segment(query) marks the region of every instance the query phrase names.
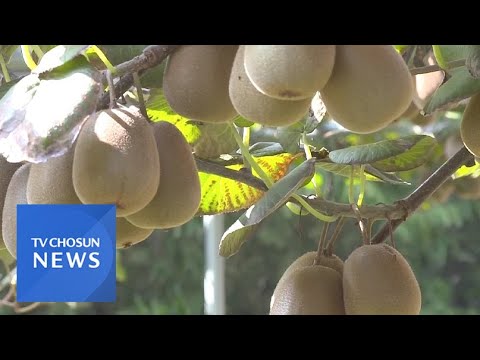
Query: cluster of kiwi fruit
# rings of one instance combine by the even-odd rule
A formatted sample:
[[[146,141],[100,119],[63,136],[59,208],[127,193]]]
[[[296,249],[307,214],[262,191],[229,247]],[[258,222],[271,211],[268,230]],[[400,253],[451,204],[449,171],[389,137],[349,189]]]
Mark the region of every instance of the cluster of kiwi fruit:
[[[0,248],[5,247],[16,258],[16,204],[116,204],[116,248],[125,248],[145,240],[156,229],[166,229],[182,225],[192,219],[199,207],[201,198],[200,181],[191,148],[182,134],[173,124],[163,121],[150,123],[135,106],[129,106],[99,111],[87,118],[75,142],[66,153],[58,157],[53,157],[42,163],[10,163],[0,158],[0,204],[2,208],[2,234]]]
[[[386,243],[364,245],[354,250],[344,263],[339,257],[333,255],[317,254],[317,252],[308,252],[295,260],[286,270],[277,284],[270,302],[270,315],[419,315],[421,308],[421,291],[415,276],[409,264],[399,251]]]
[[[239,115],[248,120],[267,126],[286,126],[301,120],[308,112],[315,94],[319,94],[332,118],[349,131],[360,133],[371,133],[386,127],[406,111],[414,99],[414,84],[408,68],[401,55],[390,45],[189,45],[181,47],[169,56],[164,72],[163,89],[167,102],[178,114],[193,120],[210,123],[231,122]]]

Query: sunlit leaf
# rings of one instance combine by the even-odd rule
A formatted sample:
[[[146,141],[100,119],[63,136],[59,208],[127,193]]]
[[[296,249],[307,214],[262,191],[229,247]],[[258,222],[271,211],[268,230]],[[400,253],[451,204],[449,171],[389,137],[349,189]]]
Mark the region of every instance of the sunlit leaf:
[[[215,175],[199,172],[202,195],[200,207],[197,215],[210,215],[236,211],[248,208],[262,197],[264,192],[240,182]],[[293,155],[284,153],[279,155],[254,158],[261,168],[275,181],[277,181],[285,176],[291,163],[295,158]],[[227,168],[238,171],[249,171],[241,164],[227,166]],[[253,175],[258,176],[254,171]]]
[[[215,159],[224,154],[229,154],[237,150],[238,146],[234,136],[232,128],[229,123],[202,123],[198,125],[201,131],[201,135],[194,148],[195,155],[204,159]]]
[[[86,117],[94,112],[102,92],[101,79],[101,74],[96,70],[82,57],[76,57],[69,66],[69,71],[48,79],[40,79],[39,74],[31,74],[23,78],[9,90],[0,101],[0,152],[11,162],[29,161],[35,163],[46,161],[51,156],[59,156],[66,152],[75,140]]]
[[[59,45],[45,53],[37,67],[31,73],[39,74],[53,70],[53,69],[63,65],[70,61],[79,55],[83,51],[87,49],[91,45]]]
[[[459,168],[453,175],[453,178],[456,179],[464,177],[469,176],[477,177],[480,176],[480,163],[476,160],[474,165],[472,166],[468,166],[464,165]]]
[[[146,104],[148,117],[153,121],[166,121],[175,125],[183,134],[189,144],[195,144],[199,139],[201,135],[201,131],[198,125],[190,120],[177,114],[169,105],[165,98],[161,89],[155,89],[150,96]]]
[[[241,116],[237,116],[234,121],[235,125],[238,127],[250,127],[254,125],[255,123],[246,119]]]
[[[263,220],[274,212],[286,202],[292,194],[303,184],[306,179],[311,177],[315,171],[314,160],[310,159],[294,169],[286,176],[273,185],[261,200],[251,207],[226,231],[222,237],[219,248],[220,256],[229,257],[237,253],[245,241],[247,241],[252,233],[260,223]]]

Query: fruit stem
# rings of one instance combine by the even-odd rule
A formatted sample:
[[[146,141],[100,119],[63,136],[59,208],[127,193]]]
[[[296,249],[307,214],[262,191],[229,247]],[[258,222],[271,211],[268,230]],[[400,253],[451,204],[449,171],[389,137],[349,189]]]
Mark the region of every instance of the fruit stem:
[[[252,169],[256,172],[270,190],[273,184],[273,182],[269,175],[264,172],[262,168],[258,165],[250,153],[248,147],[245,146],[241,137],[233,123],[229,124],[233,132],[234,137],[240,149],[243,156],[247,161],[250,165]],[[297,194],[292,194],[291,198],[292,197],[312,215],[321,221],[331,222],[336,220],[339,216],[329,216],[322,214],[306,202],[302,197]]]
[[[357,205],[355,204],[351,204],[352,209],[354,212],[358,221],[358,224],[361,231],[363,240],[363,244],[366,245],[370,244],[370,239],[368,235],[368,230],[366,229],[366,225],[364,220]]]
[[[415,75],[434,72],[442,70],[451,70],[465,65],[465,59],[461,59],[446,63],[446,68],[443,68],[436,64],[434,65],[430,65],[422,67],[414,68],[410,69],[410,71],[411,75]]]
[[[365,188],[366,180],[364,168],[365,166],[363,163],[360,167],[360,175],[359,173],[360,179],[360,191],[357,201],[358,208],[359,207],[363,206],[362,205],[365,193]]]
[[[228,125],[230,126],[237,144],[238,145],[245,160],[249,163],[251,167],[264,182],[268,188],[272,188],[273,182],[270,176],[264,172],[262,168],[258,165],[250,153],[248,147],[244,143],[242,138],[238,132],[234,124],[232,123]]]
[[[91,45],[90,49],[97,55],[106,67],[109,72],[110,72],[112,76],[116,75],[117,70],[111,63],[101,49],[99,48],[95,45]]]
[[[392,220],[390,224],[385,224],[376,234],[371,241],[371,243],[375,244],[383,242],[397,227],[407,219],[408,215],[416,211],[421,204],[429,197],[449,178],[464,164],[474,159],[473,155],[463,146],[458,152],[445,162],[433,173],[415,190],[407,197],[397,202],[400,205],[406,210],[407,215],[400,219]]]
[[[340,217],[335,228],[334,232],[331,237],[326,247],[326,251],[325,252],[327,257],[329,257],[333,255],[334,250],[334,246],[339,236],[346,220],[344,216]]]
[[[0,64],[2,72],[3,75],[5,80],[7,83],[11,81],[11,79],[8,70],[6,66],[5,60],[2,54],[0,54]]]
[[[302,135],[302,141],[304,145],[304,150],[306,157],[307,160],[311,159],[312,155],[306,134],[304,132]],[[315,179],[315,172],[311,180],[312,185],[313,185],[316,196],[319,197],[321,196],[321,190]]]
[[[134,80],[131,73],[138,71],[140,75],[146,70],[162,63],[179,45],[151,45],[144,49],[142,54],[128,61],[117,65],[116,68],[115,77],[121,77],[119,81],[115,84],[115,94],[122,95],[132,86]],[[104,94],[97,107],[97,111],[108,108],[110,100],[109,94]]]
[[[245,127],[247,128],[243,128],[243,143],[245,146],[245,147],[249,148],[250,144],[250,139],[251,131],[250,127]],[[244,157],[244,166],[248,169],[250,169],[250,165],[247,160],[246,162]]]
[[[23,58],[25,63],[30,70],[34,70],[37,65],[36,64],[32,57],[29,49],[29,45],[21,45],[21,49]]]
[[[316,265],[320,262],[320,258],[323,256],[328,230],[330,224],[331,223],[325,222],[323,226],[322,231],[317,250],[317,254],[314,260],[314,265]]]
[[[115,107],[116,103],[115,89],[111,72],[108,70],[107,70],[106,74],[107,84],[108,82],[109,100],[109,109],[113,109]]]
[[[355,203],[354,194],[354,175],[355,165],[352,165],[349,179],[348,198],[350,204],[354,204]]]
[[[143,94],[143,89],[141,83],[140,78],[137,72],[134,72],[133,75],[134,82],[136,89],[137,94],[137,98],[139,102],[139,108],[143,116],[148,120],[149,118],[147,113],[146,108],[145,102]]]

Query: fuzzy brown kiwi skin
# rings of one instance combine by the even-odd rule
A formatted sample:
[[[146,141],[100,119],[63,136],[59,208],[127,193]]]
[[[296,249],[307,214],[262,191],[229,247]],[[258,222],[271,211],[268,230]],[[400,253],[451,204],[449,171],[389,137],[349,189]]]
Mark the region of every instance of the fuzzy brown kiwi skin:
[[[245,46],[242,44],[239,48],[233,64],[229,85],[229,94],[233,105],[238,113],[246,119],[267,126],[286,126],[294,123],[300,120],[308,113],[313,96],[303,100],[294,101],[274,99],[259,92],[251,82],[248,77],[243,63]]]
[[[125,218],[116,217],[116,249],[124,249],[128,248],[145,240],[153,233],[154,229],[149,229],[141,228],[137,227],[132,224]]]
[[[127,217],[130,222],[138,227],[167,229],[182,225],[191,220],[199,208],[201,197],[200,181],[195,161],[191,152],[191,148],[180,131],[173,124],[163,121],[151,124],[154,134],[160,159],[162,176],[157,192],[151,202],[138,212]]]
[[[26,197],[28,177],[31,165],[28,163],[23,165],[16,170],[12,177],[7,190],[3,207],[2,222],[2,236],[7,249],[12,256],[16,259],[17,241],[17,233],[16,204],[27,204],[27,195]]]
[[[4,205],[6,193],[10,182],[13,175],[20,166],[22,166],[22,163],[11,163],[6,160],[3,156],[0,156],[0,225],[2,222],[2,210]],[[0,249],[4,249],[5,245],[2,235],[0,231]]]
[[[299,257],[292,263],[289,266],[282,275],[280,279],[277,284],[273,294],[271,298],[270,307],[271,308],[273,304],[273,300],[278,296],[278,289],[282,287],[281,283],[295,270],[309,266],[324,266],[336,270],[342,277],[343,273],[343,261],[339,257],[335,255],[329,256],[322,256],[318,259],[318,263],[314,264],[317,257],[317,251],[312,251],[306,253]]]
[[[231,69],[238,45],[186,45],[180,47],[168,57],[163,80],[163,87],[165,98],[174,111],[181,115],[190,119],[206,122],[217,123],[232,121],[237,114],[228,95],[228,86]]]
[[[419,285],[409,264],[402,254],[392,247],[382,243],[383,244],[366,245],[359,247],[352,252],[345,262],[343,278],[344,303],[347,315],[419,315],[421,308],[421,293]]]
[[[85,123],[77,139],[74,155],[72,174],[75,192],[81,201],[88,204],[116,204],[116,213],[119,218],[135,213],[145,207],[155,195],[160,181],[160,164],[155,139],[150,125],[137,108],[129,107],[101,111],[91,116]]]
[[[344,315],[345,311],[343,301],[342,278],[338,271],[332,269],[321,265],[313,265],[295,269],[285,277],[284,281],[278,284],[277,292],[273,299],[270,311],[270,315]]]
[[[461,123],[460,127],[462,140],[465,146],[471,153],[477,157],[480,157],[480,92],[471,97],[465,109]]]
[[[76,193],[73,185],[72,170],[75,146],[72,146],[67,153],[59,157],[55,157],[49,158],[47,162],[35,164],[31,165],[27,187],[27,199],[29,204],[82,204]]]
[[[324,87],[332,73],[335,57],[335,45],[245,45],[245,68],[249,79],[258,91],[270,97],[282,100],[294,100],[311,99],[316,92]]]
[[[336,51],[335,64],[332,75],[325,86],[320,92],[329,114],[341,125],[351,132],[365,134],[376,132],[386,127],[401,115],[409,106],[413,99],[413,82],[408,67],[400,55],[389,45],[337,45]]]

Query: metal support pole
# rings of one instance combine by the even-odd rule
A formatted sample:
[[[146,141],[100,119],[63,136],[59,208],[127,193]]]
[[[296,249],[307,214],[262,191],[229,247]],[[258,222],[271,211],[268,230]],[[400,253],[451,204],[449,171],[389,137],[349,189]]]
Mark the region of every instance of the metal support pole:
[[[218,254],[219,244],[224,231],[224,214],[211,216],[204,216],[203,220],[205,244],[205,265],[204,288],[204,302],[205,300],[204,310],[206,315],[225,315],[225,259]]]

